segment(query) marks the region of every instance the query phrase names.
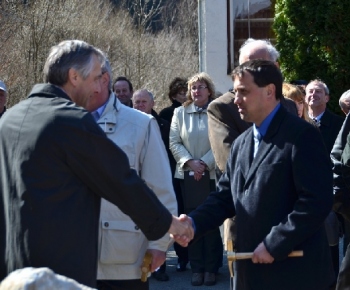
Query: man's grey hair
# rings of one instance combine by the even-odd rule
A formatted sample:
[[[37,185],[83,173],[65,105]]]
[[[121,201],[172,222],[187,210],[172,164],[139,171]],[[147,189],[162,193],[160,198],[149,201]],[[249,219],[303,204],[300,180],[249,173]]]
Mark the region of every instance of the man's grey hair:
[[[323,87],[325,94],[329,96],[330,92],[328,86],[327,87],[326,83],[319,79],[313,79],[315,80],[311,80],[306,87],[310,84],[313,83],[315,83],[321,85]]]
[[[262,40],[258,39],[248,38],[242,45],[239,51],[241,57],[242,53],[243,52],[247,49],[249,49],[254,45],[265,47],[270,57],[270,61],[276,62],[280,55],[276,48],[273,46],[269,40]]]
[[[139,93],[143,93],[146,92],[150,97],[150,99],[154,101],[154,96],[152,92],[146,89],[138,89],[140,90],[135,91],[133,95],[133,96]]]
[[[83,79],[87,79],[93,68],[93,56],[95,55],[103,66],[106,57],[102,51],[83,41],[79,40],[66,40],[52,47],[48,57],[44,66],[43,75],[44,73],[44,82],[47,82],[59,86],[66,84],[68,80],[68,73],[71,68],[75,69]]]
[[[108,58],[105,58],[105,60],[101,67],[102,71],[102,74],[107,73],[109,77],[108,88],[109,91],[112,91],[112,72],[110,64]]]
[[[341,97],[339,99],[339,105],[342,109],[346,109],[348,110],[350,109],[344,102],[345,100],[346,102],[346,100],[350,102],[350,89],[346,91],[341,95]]]

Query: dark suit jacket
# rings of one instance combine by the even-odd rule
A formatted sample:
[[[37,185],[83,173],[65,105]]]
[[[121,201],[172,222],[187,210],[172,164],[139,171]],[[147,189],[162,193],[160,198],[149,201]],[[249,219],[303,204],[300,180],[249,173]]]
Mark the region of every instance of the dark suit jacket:
[[[298,116],[297,108],[295,103],[294,101],[287,98],[284,98],[284,96],[282,96],[280,101],[282,106],[290,113],[296,116]]]
[[[0,209],[6,215],[6,229],[1,228],[0,236],[6,235],[6,264],[8,273],[22,267],[47,267],[59,274],[64,275],[90,287],[94,287],[96,282],[97,262],[98,228],[101,196],[114,204],[133,219],[149,240],[160,239],[170,227],[172,217],[158,199],[130,167],[127,156],[113,142],[108,139],[89,113],[69,100],[68,96],[58,87],[46,83],[34,87],[28,99],[21,102],[9,110],[0,120],[0,188],[4,205]]]
[[[340,116],[333,113],[327,109],[326,109],[320,120],[320,124],[319,128],[325,145],[328,153],[330,154],[336,139],[344,121],[344,118]]]
[[[348,114],[339,133],[334,144],[331,154],[331,157],[333,165],[333,181],[334,203],[333,209],[340,214],[350,222],[350,119]]]
[[[216,164],[222,173],[225,169],[231,146],[234,140],[252,124],[250,124],[242,120],[238,112],[238,108],[234,103],[234,95],[232,92],[228,92],[210,103],[207,110],[208,117],[209,135],[210,144],[213,152]]]
[[[170,164],[172,175],[173,177],[174,175],[176,166],[176,162],[170,150],[169,145],[170,124],[170,123],[161,117],[152,109],[152,115],[156,120],[160,129],[161,136],[165,147],[166,149]]]
[[[250,127],[236,139],[232,146],[226,170],[218,183],[218,192],[212,193],[202,205],[190,214],[196,225],[196,238],[221,224],[224,219],[236,215],[237,236],[236,243],[236,252],[252,252],[263,241],[268,251],[276,260],[271,264],[253,264],[251,260],[236,261],[237,276],[235,275],[237,290],[275,289],[294,290],[324,289],[331,284],[334,275],[330,268],[331,260],[324,225],[324,221],[331,208],[332,202],[332,174],[329,158],[318,130],[303,120],[288,113],[282,106],[277,112],[261,142],[256,156],[253,161],[253,131]],[[292,250],[304,250],[303,258],[286,258]]]
[[[181,103],[175,100],[173,100],[173,102],[171,106],[165,108],[160,111],[159,116],[171,124],[172,119],[175,108],[176,108],[182,105]]]

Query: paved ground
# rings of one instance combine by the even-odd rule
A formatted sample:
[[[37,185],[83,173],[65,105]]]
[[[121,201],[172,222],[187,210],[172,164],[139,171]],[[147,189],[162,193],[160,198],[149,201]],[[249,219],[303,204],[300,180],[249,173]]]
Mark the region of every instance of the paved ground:
[[[223,267],[219,269],[219,273],[217,276],[217,284],[213,286],[204,286],[206,285],[198,286],[192,286],[190,280],[191,282],[191,271],[188,264],[188,270],[184,272],[176,272],[177,258],[175,252],[172,247],[167,254],[167,272],[170,278],[170,280],[166,282],[160,282],[151,277],[149,281],[150,281],[150,290],[165,290],[169,289],[180,290],[198,290],[203,289],[228,290],[230,289],[229,282],[229,271],[227,265],[226,253],[224,251]],[[343,239],[340,239],[340,243],[339,248],[340,248],[339,259],[341,264],[343,256],[342,251],[343,243]]]
[[[206,285],[198,286],[191,286],[191,271],[189,265],[187,271],[183,272],[176,272],[177,257],[172,247],[167,254],[167,272],[170,278],[170,280],[166,282],[160,282],[151,277],[149,281],[150,281],[150,290],[164,290],[169,289],[184,290],[197,289],[195,290],[206,289],[229,290],[229,271],[227,265],[227,261],[225,252],[224,251],[223,267],[219,269],[219,273],[217,276],[217,284],[213,286],[204,286]]]

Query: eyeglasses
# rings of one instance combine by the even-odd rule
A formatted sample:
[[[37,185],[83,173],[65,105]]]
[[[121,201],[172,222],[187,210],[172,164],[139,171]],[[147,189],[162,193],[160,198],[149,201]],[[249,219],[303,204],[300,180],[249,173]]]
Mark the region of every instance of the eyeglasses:
[[[200,86],[196,87],[191,87],[191,91],[194,92],[198,90],[198,91],[202,91],[204,89],[208,87],[206,86]]]

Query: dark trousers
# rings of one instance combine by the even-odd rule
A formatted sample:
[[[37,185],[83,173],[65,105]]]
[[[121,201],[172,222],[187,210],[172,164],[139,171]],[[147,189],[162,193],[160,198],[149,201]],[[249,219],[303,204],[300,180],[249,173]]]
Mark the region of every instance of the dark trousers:
[[[332,262],[335,278],[335,280],[338,275],[339,271],[339,244],[338,244],[334,246],[330,246],[330,249]]]
[[[166,260],[159,268],[156,272],[158,272],[165,273],[166,271]]]
[[[178,208],[178,215],[183,214],[185,213],[184,208],[183,198],[182,195],[180,183],[180,179],[174,178],[173,181],[174,190],[176,195],[177,202]],[[188,247],[182,247],[182,246],[175,242],[174,245],[174,249],[178,258],[178,262],[182,262],[186,264],[189,260],[188,255]]]
[[[346,252],[341,265],[338,277],[337,283],[336,290],[350,290],[350,243],[347,248]]]
[[[223,246],[221,237],[219,229],[216,229],[196,241],[189,246],[189,257],[191,268],[193,273],[202,273],[204,272],[217,273],[219,268],[222,266],[223,254]]]
[[[349,243],[350,241],[350,222],[348,220],[344,219],[343,220],[343,231],[344,235],[343,244],[343,248],[342,250],[343,252],[344,257]]]
[[[148,279],[146,282],[142,282],[139,278],[134,280],[97,280],[97,289],[100,290],[149,290],[149,284]]]
[[[188,247],[188,257],[190,262],[191,268],[193,273],[202,273],[204,272],[217,273],[218,269],[222,266],[223,254],[223,245],[219,228],[209,233],[197,240]],[[215,191],[216,187],[215,180],[210,180],[210,191]],[[182,190],[184,190],[184,184],[183,180],[180,180],[180,185]],[[184,209],[185,213],[187,214],[189,210]]]

